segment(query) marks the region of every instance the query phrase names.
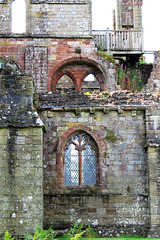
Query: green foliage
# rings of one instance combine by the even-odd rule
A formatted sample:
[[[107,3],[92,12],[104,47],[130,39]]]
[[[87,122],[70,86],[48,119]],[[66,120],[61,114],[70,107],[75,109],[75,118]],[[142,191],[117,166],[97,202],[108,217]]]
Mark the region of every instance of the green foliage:
[[[90,223],[88,227],[86,230],[86,237],[90,239],[95,238],[98,236],[97,232],[96,232],[91,228]]]
[[[148,65],[148,62],[147,64],[144,60],[139,62],[138,63],[139,66],[144,65]]]
[[[98,51],[102,50],[102,41],[101,43],[97,45],[97,49]]]
[[[106,129],[106,133],[105,140],[113,143],[117,141],[118,139],[115,135],[114,131],[109,129]]]
[[[51,240],[55,238],[56,234],[52,228],[46,229],[48,230],[43,229],[39,226],[37,226],[36,229],[36,231],[34,235],[32,237],[32,235],[27,233],[25,236],[25,240]]]
[[[144,65],[148,65],[148,64],[145,60],[145,56],[143,54],[140,58],[138,63],[136,64],[139,66]]]
[[[109,158],[109,153],[105,151],[104,153],[104,157],[107,158]]]
[[[84,95],[91,95],[91,93],[87,91],[87,92],[84,93]]]
[[[121,89],[126,89],[131,91],[132,92],[140,91],[144,88],[141,75],[141,70],[140,70],[138,65],[130,66],[124,66],[122,63],[117,69],[117,80],[118,84],[123,88]]]
[[[32,240],[33,236],[31,234],[27,233],[26,233],[24,237],[25,237],[25,240]]]
[[[61,93],[65,95],[66,93],[64,89],[61,89]]]
[[[102,51],[98,51],[98,53],[101,53],[103,58],[110,62],[111,63],[115,63],[115,58],[114,60],[113,55],[109,54],[106,52]]]
[[[69,240],[71,240],[71,238],[75,237],[76,234],[80,234],[82,230],[83,225],[81,224],[79,225],[78,221],[74,224],[72,224],[70,229],[69,232],[63,235],[62,239]]]
[[[69,240],[77,240],[81,238],[81,237],[85,232],[84,230],[83,232],[76,234],[74,234],[76,235]]]
[[[14,240],[14,236],[12,239],[12,235],[9,233],[7,232],[9,231],[6,231],[3,237],[3,240]]]

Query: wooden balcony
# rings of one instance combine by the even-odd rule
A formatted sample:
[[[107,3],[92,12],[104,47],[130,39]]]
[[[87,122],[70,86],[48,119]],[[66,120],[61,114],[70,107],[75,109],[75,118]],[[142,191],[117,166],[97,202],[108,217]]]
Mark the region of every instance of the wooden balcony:
[[[144,52],[143,45],[144,47],[143,40],[143,29],[142,31],[128,30],[112,30],[106,29],[108,30],[93,30],[92,32],[95,42],[95,43],[98,48],[98,49],[112,53],[114,55],[126,55],[131,54],[129,55],[136,54],[141,54]]]

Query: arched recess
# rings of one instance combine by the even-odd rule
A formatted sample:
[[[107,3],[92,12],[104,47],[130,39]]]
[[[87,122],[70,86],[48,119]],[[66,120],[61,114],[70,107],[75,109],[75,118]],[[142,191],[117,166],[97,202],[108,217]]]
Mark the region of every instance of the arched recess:
[[[57,83],[56,88],[57,89],[75,89],[75,87],[72,79],[66,74],[64,74],[59,80]]]
[[[106,176],[106,169],[104,163],[105,161],[104,156],[104,152],[108,151],[107,150],[107,147],[105,142],[104,139],[100,138],[101,137],[89,128],[83,125],[77,125],[67,130],[62,136],[59,141],[57,145],[57,165],[56,163],[57,169],[57,174],[59,183],[59,187],[65,187],[65,177],[64,162],[65,150],[65,146],[69,138],[75,133],[80,131],[85,133],[92,137],[96,144],[97,144],[98,156],[98,168],[97,173],[98,171],[98,177],[97,186],[101,188],[105,188],[105,184],[106,180],[104,176]]]
[[[76,79],[75,78],[73,74],[72,73],[72,72],[62,69],[64,70],[62,71],[57,74],[57,78],[58,80],[56,84],[57,89],[58,88],[58,84],[57,84],[61,79],[62,78],[64,77],[62,76],[69,76],[67,77],[71,79],[74,86],[75,87],[71,87],[73,88],[77,87]]]
[[[92,72],[88,71],[84,74],[83,79],[84,79],[82,85],[81,89],[84,90],[89,89],[87,90],[91,90],[95,89],[93,90],[97,89],[95,90],[99,89],[97,90],[101,89],[99,82],[100,82],[100,79],[96,78],[98,77],[96,73],[97,72]],[[91,80],[87,77],[92,76],[92,80]]]
[[[78,91],[80,91],[84,80],[87,75],[91,73],[95,76],[99,83],[100,87],[101,90],[105,90],[107,87],[107,83],[109,80],[109,75],[99,63],[94,60],[82,57],[73,57],[75,58],[70,58],[63,61],[58,64],[55,68],[51,70],[49,74],[48,89],[50,91],[55,91],[57,83],[62,75],[67,71],[68,72],[72,75],[74,79],[75,89]]]
[[[26,0],[13,0],[11,4],[11,32],[14,33],[25,33],[26,31]]]

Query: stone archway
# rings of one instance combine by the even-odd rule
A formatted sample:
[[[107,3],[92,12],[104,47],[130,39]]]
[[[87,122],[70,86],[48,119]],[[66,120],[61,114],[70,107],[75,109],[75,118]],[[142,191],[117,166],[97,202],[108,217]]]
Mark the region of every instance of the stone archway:
[[[55,91],[57,83],[62,76],[66,74],[70,76],[74,84],[77,91],[80,91],[84,80],[87,75],[91,73],[95,76],[99,83],[100,87],[102,91],[106,89],[109,76],[109,75],[103,68],[99,63],[94,60],[86,58],[78,57],[73,57],[75,58],[70,58],[63,61],[58,64],[55,68],[51,70],[49,74],[48,89],[50,91]]]

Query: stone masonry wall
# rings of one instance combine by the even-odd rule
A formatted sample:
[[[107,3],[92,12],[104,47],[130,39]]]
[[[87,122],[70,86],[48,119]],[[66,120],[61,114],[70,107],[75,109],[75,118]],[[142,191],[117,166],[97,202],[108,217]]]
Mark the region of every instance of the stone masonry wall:
[[[141,30],[142,26],[142,8],[141,10],[143,0],[117,0],[116,13],[116,24],[117,30],[126,29],[130,28],[136,30]]]
[[[87,110],[79,112],[69,108],[65,111],[55,108],[50,111],[43,110],[40,114],[42,119],[46,126],[46,132],[44,135],[44,226],[48,226],[52,225],[57,228],[68,227],[70,223],[80,219],[84,225],[90,223],[107,236],[118,236],[124,233],[129,233],[139,235],[145,235],[149,226],[148,195],[148,179],[146,158],[146,154],[144,150],[145,142],[145,134],[144,111],[140,110],[127,110],[122,111],[117,109],[107,112],[97,110],[93,111],[89,108]],[[104,164],[103,166],[105,182],[103,188],[99,187],[66,188],[65,186],[59,186],[59,182],[57,168],[57,156],[56,145],[58,140],[64,135],[67,130],[80,125],[82,125],[89,128],[101,138],[105,140],[108,149],[104,154]],[[114,130],[116,140],[112,142],[105,139],[107,130],[106,129]]]
[[[94,43],[93,39],[83,39],[85,38],[70,39],[42,38],[36,39],[38,38],[0,38],[0,54],[1,58],[5,57],[10,58],[17,63],[20,68],[22,72],[33,77],[34,83],[37,92],[46,92],[52,88],[51,83],[54,73],[55,69],[61,68],[63,66],[67,67],[71,61],[71,66],[78,62],[81,66],[81,68],[85,68],[82,73],[82,78],[88,76],[84,74],[92,73],[96,75],[97,79],[101,74],[104,80],[102,85],[106,88],[114,90],[116,89],[115,73],[115,69],[114,65],[101,59],[103,58],[97,55],[97,50]],[[79,69],[75,68],[75,75],[78,80],[79,78]],[[80,52],[76,52],[76,48],[80,48]],[[68,73],[69,68],[65,69]],[[73,76],[73,70],[72,73]]]
[[[91,34],[92,29],[91,20],[91,2],[86,3],[83,1],[82,3],[80,2],[67,1],[67,3],[59,3],[51,4],[53,3],[48,4],[44,3],[38,4],[31,4],[30,7],[30,15],[27,19],[30,23],[30,28],[28,31],[33,34],[31,35],[38,34],[42,34],[46,35],[47,34],[55,36],[61,36],[61,37],[65,36],[69,37],[74,36],[72,37],[79,36],[90,36]]]
[[[36,224],[43,226],[42,216],[43,210],[42,179],[42,128],[18,128],[11,127],[7,128],[0,128],[0,157],[1,161],[0,168],[0,210],[1,214],[0,229],[0,235],[4,233],[6,230],[13,234],[23,236],[27,232],[34,232]]]
[[[125,26],[128,27],[133,27],[133,2],[131,1],[126,0],[122,0],[121,6],[122,10],[121,9],[122,13],[121,11],[122,22],[122,26],[125,27]]]
[[[160,228],[160,215],[159,217],[160,209],[160,158],[160,130],[159,132],[160,126],[160,112],[159,108],[151,108],[146,111],[146,131],[147,145],[146,143],[147,155],[148,167],[149,187],[150,197],[149,195],[150,213],[150,225],[151,223],[149,235],[151,237],[159,237],[160,235],[159,226]]]
[[[6,2],[7,1],[1,0],[0,3],[0,34],[7,34],[11,33],[11,4],[7,5]]]
[[[151,92],[155,94],[159,95],[160,91],[160,56],[159,52],[155,52],[155,64],[153,68],[152,72],[149,79],[148,78],[148,82],[146,86],[146,92]]]
[[[43,183],[42,172],[42,164],[43,132],[42,128],[43,124],[39,118],[37,113],[33,107],[33,81],[31,77],[22,75],[18,75],[20,69],[18,67],[12,60],[5,59],[5,69],[1,69],[0,74],[0,204],[0,210],[1,214],[0,225],[0,237],[6,230],[15,235],[23,237],[26,232],[34,232],[36,224],[43,226],[43,191],[42,187]]]
[[[92,26],[91,18],[92,20],[91,11],[91,0],[83,1],[52,1],[34,1],[26,0],[26,33],[29,35],[42,35],[40,36],[50,35],[58,37],[78,37],[78,36],[82,37],[86,37],[91,36]],[[6,1],[0,1],[0,34],[6,35],[11,33],[11,8],[12,0]]]

